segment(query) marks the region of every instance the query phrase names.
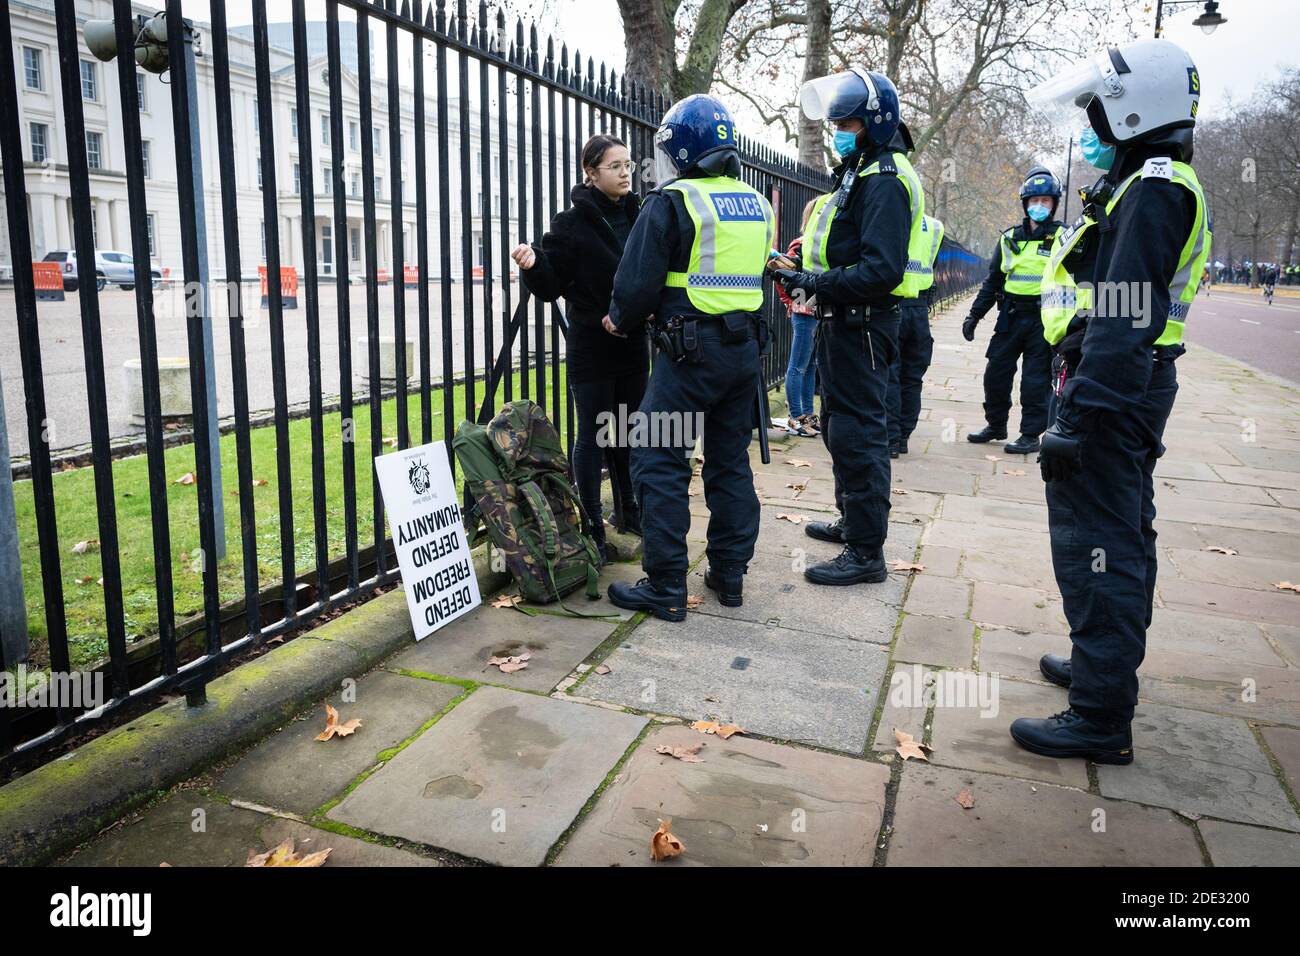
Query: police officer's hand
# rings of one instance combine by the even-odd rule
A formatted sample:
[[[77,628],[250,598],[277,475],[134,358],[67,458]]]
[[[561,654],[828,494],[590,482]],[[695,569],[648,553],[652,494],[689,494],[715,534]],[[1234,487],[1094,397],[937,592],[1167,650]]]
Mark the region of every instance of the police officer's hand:
[[[1071,420],[1063,415],[1058,414],[1057,420],[1042,436],[1039,460],[1043,481],[1067,480],[1083,469],[1082,452],[1086,433]]]
[[[518,266],[525,271],[533,268],[536,262],[536,253],[530,245],[525,243],[521,243],[515,247],[510,256]]]
[[[619,337],[627,338],[626,334],[619,331],[617,327],[608,314],[602,318],[602,325],[606,332]]]
[[[816,291],[816,274],[807,272],[782,269],[775,269],[773,274],[791,296],[795,297],[797,292],[803,297],[801,301],[805,302],[813,297]],[[797,297],[795,301],[800,301]]]
[[[969,315],[964,321],[962,327],[962,333],[965,340],[969,342],[973,341],[976,327],[979,321],[979,319],[973,315]]]

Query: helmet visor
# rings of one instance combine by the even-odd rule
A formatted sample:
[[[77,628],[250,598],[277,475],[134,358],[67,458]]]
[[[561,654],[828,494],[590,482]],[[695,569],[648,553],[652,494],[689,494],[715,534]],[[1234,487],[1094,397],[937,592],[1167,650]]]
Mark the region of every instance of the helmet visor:
[[[866,71],[853,69],[810,80],[801,87],[799,96],[800,106],[805,116],[813,120],[836,120],[862,114],[863,109],[877,99],[875,87]]]
[[[1082,112],[1093,98],[1104,93],[1106,89],[1106,79],[1099,61],[1099,56],[1110,67],[1109,58],[1103,50],[1099,55],[1081,61],[1067,68],[1025,93],[1027,103],[1054,126],[1071,128],[1079,125]]]
[[[679,171],[669,152],[672,140],[656,141],[654,151],[654,170],[656,184],[661,186],[666,182],[678,177]]]

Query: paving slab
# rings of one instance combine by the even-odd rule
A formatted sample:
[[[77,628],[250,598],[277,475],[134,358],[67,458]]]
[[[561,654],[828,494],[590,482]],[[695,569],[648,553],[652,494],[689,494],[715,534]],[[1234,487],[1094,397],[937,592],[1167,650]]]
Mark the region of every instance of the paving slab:
[[[272,849],[291,836],[295,842],[295,851],[302,855],[332,849],[325,866],[402,867],[427,867],[440,865],[434,860],[419,854],[321,830],[293,820],[235,806],[194,791],[177,790],[133,822],[116,828],[74,853],[63,864],[73,866],[138,867],[156,868],[165,862],[174,867],[244,867],[250,850],[260,853]]]
[[[773,556],[764,555],[762,561],[752,564],[745,577],[743,606],[735,608],[720,605],[716,595],[704,585],[704,565],[698,566],[687,578],[688,592],[702,599],[698,612],[735,620],[743,620],[858,641],[887,645],[892,641],[906,580],[901,574],[893,574],[881,584],[865,584],[849,588],[830,588],[807,581],[802,568],[823,558],[818,555],[786,560],[784,566]]]
[[[958,578],[947,578],[922,572],[913,575],[904,606],[905,611],[909,614],[921,614],[934,616],[965,617],[969,606],[971,587],[970,581]]]
[[[620,623],[618,619],[563,617],[545,612],[530,616],[510,608],[494,608],[488,602],[386,662],[387,668],[454,677],[537,691],[549,691],[600,645]],[[532,654],[527,668],[507,674],[487,665],[490,657],[516,655],[526,652]],[[582,592],[565,599],[570,606],[583,613],[601,613],[602,601],[589,601]]]
[[[1267,746],[1281,766],[1288,786],[1293,796],[1300,796],[1300,729],[1283,727],[1263,726],[1261,732]]]
[[[1166,606],[1208,614],[1245,619],[1264,623],[1293,624],[1300,606],[1300,596],[1292,592],[1276,591],[1264,591],[1198,582],[1183,581],[1163,575],[1157,582],[1157,592]]]
[[[978,670],[1026,681],[1043,682],[1038,660],[1045,654],[1051,653],[1069,657],[1073,648],[1069,636],[1035,633],[1025,633],[1003,628],[982,628],[978,648]]]
[[[1300,867],[1300,834],[1279,831],[1214,820],[1202,820],[1197,824],[1215,867]]]
[[[991,582],[975,581],[970,617],[976,622],[1020,629],[1027,632],[1068,633],[1069,629],[1059,598],[1045,590]]]
[[[375,671],[358,681],[353,692],[341,692],[329,700],[344,722],[357,717],[363,722],[355,734],[322,742],[315,739],[325,726],[324,704],[314,707],[246,753],[217,779],[214,785],[219,792],[264,806],[306,815],[343,791],[351,781],[378,761],[380,753],[406,741],[464,690],[457,685]],[[345,693],[354,700],[343,700]]]
[[[1244,720],[1159,704],[1140,702],[1133,723],[1135,762],[1128,766],[1097,766],[1097,776],[1102,795],[1233,821],[1300,831],[1300,819],[1291,807],[1268,762]]]
[[[920,665],[901,663],[895,664],[887,690],[879,724],[871,746],[871,750],[893,752],[897,747],[896,729],[909,734],[917,741],[924,739],[927,728],[925,721],[928,709],[924,696],[915,694],[915,688],[919,686],[923,688],[935,679],[935,671]]]
[[[1186,655],[1170,655],[1189,661],[1185,669],[1202,674],[1218,669],[1224,676],[1201,677],[1185,676],[1153,677],[1140,672],[1139,698],[1155,702],[1244,718],[1248,720],[1300,725],[1300,671],[1294,668],[1243,665]]]
[[[1078,790],[964,770],[926,766],[910,760],[903,769],[886,863],[891,866],[1199,866],[1203,863],[1192,828],[1176,819],[1169,811],[1110,800]],[[954,799],[962,789],[971,790],[975,803],[971,809],[963,809]]]
[[[935,750],[930,759],[936,764],[1002,774],[1082,788],[1088,785],[1087,766],[1084,760],[1060,760],[1033,754],[1017,745],[1009,732],[1010,722],[1019,717],[1046,717],[1067,707],[1066,691],[1052,685],[1024,683],[970,671],[942,673],[934,711],[932,740]]]
[[[575,692],[604,701],[694,720],[709,717],[737,723],[754,733],[859,754],[865,747],[876,700],[887,666],[887,650],[872,644],[692,612],[681,624],[648,619],[633,631],[605,662],[612,672],[602,675],[591,672]]]
[[[889,768],[881,764],[735,736],[727,740],[704,736],[683,726],[654,729],[577,829],[555,861],[560,866],[871,866],[883,811]],[[654,864],[649,855],[650,837],[663,819],[672,819],[671,831],[685,843],[685,853],[669,862]],[[693,746],[703,742],[699,763],[684,762],[656,752],[657,747]]]
[[[464,855],[503,865],[538,865],[645,725],[645,718],[591,706],[487,686],[476,691],[330,811],[329,817],[357,827],[451,850]]]
[[[973,659],[975,626],[970,620],[915,614],[909,614],[904,619],[899,632],[899,639],[894,649],[893,658],[897,661],[915,662],[953,668],[970,668]]]

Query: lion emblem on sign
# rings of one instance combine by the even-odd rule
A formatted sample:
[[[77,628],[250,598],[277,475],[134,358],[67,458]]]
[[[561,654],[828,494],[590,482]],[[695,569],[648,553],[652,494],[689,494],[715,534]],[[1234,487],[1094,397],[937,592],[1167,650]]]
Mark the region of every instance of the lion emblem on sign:
[[[411,463],[408,473],[408,480],[414,492],[419,496],[425,493],[431,488],[431,478],[429,470],[422,458]]]

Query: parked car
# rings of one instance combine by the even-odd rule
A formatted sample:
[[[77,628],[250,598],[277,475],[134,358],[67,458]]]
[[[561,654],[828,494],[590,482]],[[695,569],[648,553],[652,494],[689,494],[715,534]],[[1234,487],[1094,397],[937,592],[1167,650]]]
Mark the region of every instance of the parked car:
[[[130,253],[113,250],[96,250],[96,289],[102,291],[110,282],[127,291],[133,290],[135,282],[134,260]],[[52,250],[46,254],[43,261],[60,263],[65,291],[76,291],[80,282],[76,253],[72,250]],[[161,285],[164,275],[159,267],[151,266],[152,283],[155,288]]]

